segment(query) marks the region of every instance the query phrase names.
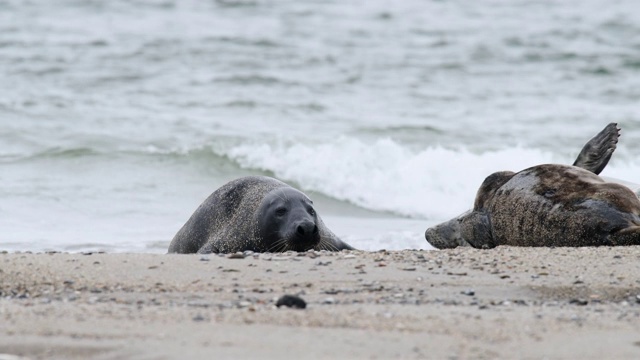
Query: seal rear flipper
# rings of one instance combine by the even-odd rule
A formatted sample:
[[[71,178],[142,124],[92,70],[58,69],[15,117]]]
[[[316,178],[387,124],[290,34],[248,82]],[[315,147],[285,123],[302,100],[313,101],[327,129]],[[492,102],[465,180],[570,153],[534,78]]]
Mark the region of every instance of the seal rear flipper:
[[[617,126],[617,123],[610,123],[599,133],[585,144],[573,165],[592,172],[595,174],[599,174],[606,166],[616,148],[620,130]]]
[[[623,245],[640,245],[640,226],[630,226],[614,233],[613,233],[608,236],[609,244],[605,245],[617,246]]]
[[[474,211],[467,215],[460,225],[460,231],[463,239],[475,248],[484,249],[493,248],[497,246],[493,238],[489,216],[484,212]]]

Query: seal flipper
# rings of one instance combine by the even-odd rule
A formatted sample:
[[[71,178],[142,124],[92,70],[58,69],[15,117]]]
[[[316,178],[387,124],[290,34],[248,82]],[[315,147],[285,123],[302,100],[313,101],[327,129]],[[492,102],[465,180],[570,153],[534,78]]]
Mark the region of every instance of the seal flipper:
[[[212,241],[205,243],[205,245],[200,248],[197,252],[199,254],[212,254],[218,253],[220,252],[218,248],[216,247],[214,242]]]
[[[640,226],[630,226],[614,233],[608,236],[609,244],[604,244],[607,245],[615,246],[626,245],[640,245]]]
[[[586,143],[575,161],[573,165],[592,172],[595,174],[599,174],[606,166],[617,145],[620,130],[617,126],[617,123],[610,123],[599,133]]]
[[[493,248],[497,246],[493,238],[489,216],[485,212],[477,211],[473,211],[465,217],[460,224],[460,231],[463,239],[465,239],[469,244],[475,248],[484,249]]]

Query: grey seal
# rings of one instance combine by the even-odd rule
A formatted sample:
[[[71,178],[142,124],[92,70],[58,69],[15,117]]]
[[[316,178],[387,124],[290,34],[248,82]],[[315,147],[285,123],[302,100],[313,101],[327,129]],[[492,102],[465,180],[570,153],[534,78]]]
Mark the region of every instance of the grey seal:
[[[597,175],[606,166],[616,146],[619,133],[616,123],[611,123],[585,145],[573,166],[556,164],[547,164],[534,166],[516,173],[507,171],[497,172],[487,177],[478,190],[473,209],[449,221],[428,229],[425,233],[426,240],[436,248],[452,248],[458,246],[472,246],[478,248],[492,248],[499,245],[522,246],[569,246],[640,245],[640,199],[628,188],[619,184],[607,182]]]
[[[233,180],[215,191],[204,201],[174,237],[168,249],[168,253],[229,253],[241,251],[272,252],[319,250],[337,251],[354,248],[342,241],[327,228],[313,207],[313,203],[305,194],[278,180],[262,176],[250,176]]]

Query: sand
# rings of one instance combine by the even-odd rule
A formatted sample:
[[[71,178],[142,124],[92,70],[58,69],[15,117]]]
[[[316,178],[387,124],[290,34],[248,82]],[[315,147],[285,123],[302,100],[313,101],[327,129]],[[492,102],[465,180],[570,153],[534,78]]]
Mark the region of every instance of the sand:
[[[224,359],[228,358],[303,359],[414,359],[422,358],[445,359],[602,359],[640,359],[640,247],[596,248],[523,248],[501,247],[490,250],[469,249],[363,252],[359,251],[258,254],[243,256],[128,254],[40,254],[20,253],[0,254],[0,359]],[[307,302],[305,310],[274,306],[278,298],[285,294],[297,295]]]

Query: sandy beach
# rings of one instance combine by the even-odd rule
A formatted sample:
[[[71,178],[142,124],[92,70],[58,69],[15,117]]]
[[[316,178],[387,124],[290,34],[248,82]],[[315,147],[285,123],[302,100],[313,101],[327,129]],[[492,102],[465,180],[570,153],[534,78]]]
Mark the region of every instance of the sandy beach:
[[[195,359],[214,358],[321,359],[350,358],[373,359],[400,358],[469,359],[517,358],[526,359],[631,359],[640,358],[640,247],[596,248],[520,248],[502,247],[491,250],[461,249],[441,251],[317,252],[276,254],[202,255],[19,253],[0,253],[0,359]],[[277,299],[285,294],[296,295],[308,303],[304,310],[275,306]]]

